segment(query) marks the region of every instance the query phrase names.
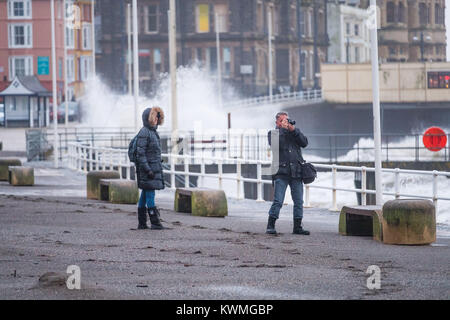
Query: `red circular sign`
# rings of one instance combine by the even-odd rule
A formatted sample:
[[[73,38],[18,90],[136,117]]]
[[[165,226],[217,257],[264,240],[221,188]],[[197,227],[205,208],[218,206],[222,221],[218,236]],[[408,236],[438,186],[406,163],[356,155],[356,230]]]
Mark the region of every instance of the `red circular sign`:
[[[446,147],[447,141],[447,136],[446,134],[441,128],[437,127],[429,127],[425,132],[423,136],[423,141],[424,145],[427,149],[431,151],[436,152]]]

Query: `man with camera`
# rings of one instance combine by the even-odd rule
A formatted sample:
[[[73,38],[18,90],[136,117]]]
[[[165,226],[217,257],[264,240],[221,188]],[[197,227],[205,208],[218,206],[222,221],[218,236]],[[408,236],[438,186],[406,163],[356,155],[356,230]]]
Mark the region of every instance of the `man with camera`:
[[[293,222],[293,234],[309,235],[310,232],[302,228],[303,208],[303,194],[302,171],[302,164],[303,160],[301,148],[305,148],[308,144],[308,140],[295,125],[295,121],[288,119],[288,112],[279,112],[276,116],[276,129],[269,131],[268,137],[269,143],[272,147],[273,139],[278,139],[279,145],[279,150],[273,150],[273,153],[279,152],[278,162],[274,166],[279,168],[272,177],[274,186],[274,200],[269,212],[266,234],[276,234],[275,223],[279,216],[279,213],[284,201],[285,193],[288,185],[290,186],[292,199],[294,203]]]

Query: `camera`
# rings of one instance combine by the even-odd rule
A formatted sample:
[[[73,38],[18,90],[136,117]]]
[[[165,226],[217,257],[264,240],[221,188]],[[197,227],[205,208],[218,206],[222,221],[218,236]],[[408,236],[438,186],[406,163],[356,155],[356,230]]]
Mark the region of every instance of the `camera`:
[[[296,121],[291,119],[286,120],[288,121],[288,123],[294,126],[296,123]]]
[[[157,117],[159,123],[161,116],[160,112],[157,112]]]

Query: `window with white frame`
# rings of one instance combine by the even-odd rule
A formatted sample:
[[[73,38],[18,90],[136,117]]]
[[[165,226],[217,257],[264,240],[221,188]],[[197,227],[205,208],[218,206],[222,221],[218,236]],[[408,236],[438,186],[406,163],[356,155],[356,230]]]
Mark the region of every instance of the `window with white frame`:
[[[67,78],[68,82],[74,82],[75,80],[75,74],[74,61],[74,57],[73,55],[69,55],[68,57],[67,55]]]
[[[146,29],[148,33],[157,33],[159,28],[159,5],[157,4],[151,4],[146,7],[147,12],[146,17]]]
[[[90,56],[81,56],[80,59],[80,80],[82,81],[86,81],[90,75],[92,70],[92,57]]]
[[[31,0],[8,0],[7,5],[8,15],[8,19],[31,19],[32,17],[32,9]]]
[[[92,47],[92,43],[91,30],[92,32],[91,24],[86,24],[83,24],[82,31],[82,49],[85,50],[90,50]]]
[[[23,24],[8,24],[8,40],[9,48],[32,48],[32,23],[27,23]]]
[[[15,76],[26,76],[33,75],[33,57],[31,56],[13,56],[9,57],[9,80],[11,81],[13,80]]]
[[[68,49],[74,49],[74,29],[72,28],[66,27],[66,45]]]

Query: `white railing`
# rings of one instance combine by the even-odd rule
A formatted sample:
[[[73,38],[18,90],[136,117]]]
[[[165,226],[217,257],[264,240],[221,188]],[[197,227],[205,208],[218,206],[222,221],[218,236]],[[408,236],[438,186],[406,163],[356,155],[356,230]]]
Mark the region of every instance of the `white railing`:
[[[195,176],[199,177],[198,187],[205,187],[204,177],[217,179],[219,189],[223,189],[223,180],[231,180],[236,182],[236,199],[244,199],[242,182],[257,183],[257,201],[264,201],[263,184],[272,184],[272,180],[263,179],[263,169],[271,165],[270,161],[240,159],[216,157],[202,157],[187,155],[162,154],[162,158],[167,158],[170,168],[163,173],[170,175],[170,187],[175,190],[175,176],[184,176],[185,187],[189,187],[189,176]],[[70,144],[67,164],[69,168],[84,172],[91,170],[119,170],[121,178],[130,178],[131,169],[135,165],[129,162],[127,150],[95,147],[73,143]],[[406,170],[397,168],[395,169],[382,169],[382,173],[389,173],[395,176],[393,192],[383,190],[383,195],[393,196],[397,199],[401,197],[429,199],[437,206],[438,200],[450,201],[450,197],[438,196],[438,177],[450,177],[450,172],[433,171]],[[371,194],[376,194],[375,190],[367,189],[367,172],[374,172],[375,168],[318,164],[314,164],[317,169],[330,170],[332,175],[331,185],[322,185],[317,182],[305,186],[304,203],[306,207],[310,206],[310,189],[326,189],[332,191],[331,210],[337,210],[337,191],[360,193],[362,205],[366,205],[366,195]],[[413,194],[400,192],[400,178],[401,174],[412,174],[418,176],[432,176],[431,193]],[[338,171],[361,172],[361,188],[345,188],[338,185],[337,180]],[[242,178],[242,164],[253,164],[257,166],[256,178]],[[236,164],[236,174],[224,174],[222,167],[226,164]],[[207,174],[205,169],[207,164],[214,164],[218,166],[217,174]],[[200,172],[189,172],[189,164],[200,165]],[[175,170],[175,164],[184,164],[183,170]]]
[[[228,108],[233,107],[246,107],[258,105],[264,105],[269,104],[282,103],[294,101],[303,102],[322,102],[322,89],[316,89],[314,90],[308,90],[292,92],[282,93],[270,96],[264,96],[232,101],[224,104],[224,107]]]

